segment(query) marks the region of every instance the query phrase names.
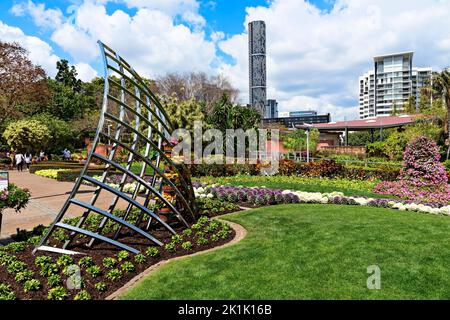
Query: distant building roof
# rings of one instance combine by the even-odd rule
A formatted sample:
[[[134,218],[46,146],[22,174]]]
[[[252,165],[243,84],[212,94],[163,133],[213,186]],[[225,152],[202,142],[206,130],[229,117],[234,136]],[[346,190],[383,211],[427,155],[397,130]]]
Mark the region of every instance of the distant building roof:
[[[407,125],[413,124],[417,116],[413,115],[404,115],[402,116],[392,116],[373,118],[369,118],[361,120],[344,121],[332,122],[329,123],[315,124],[311,126],[321,131],[363,131],[373,129],[383,129],[399,127]],[[296,126],[299,128],[303,128],[305,126]]]

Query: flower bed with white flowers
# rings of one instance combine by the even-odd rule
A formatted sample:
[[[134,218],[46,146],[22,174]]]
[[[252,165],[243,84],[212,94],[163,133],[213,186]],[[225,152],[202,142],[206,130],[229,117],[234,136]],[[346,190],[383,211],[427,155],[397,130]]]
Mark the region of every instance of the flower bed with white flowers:
[[[259,207],[267,205],[297,203],[326,204],[365,206],[395,209],[401,211],[408,211],[439,215],[443,215],[450,216],[450,205],[445,206],[441,206],[437,204],[420,202],[416,203],[412,201],[402,201],[390,199],[377,199],[373,198],[344,196],[342,192],[324,193],[314,193],[297,191],[272,189],[261,187],[250,188],[242,187],[222,186],[213,185],[209,186],[198,186],[194,188],[196,197],[205,198],[215,198],[226,201],[240,203],[244,206],[255,207]]]

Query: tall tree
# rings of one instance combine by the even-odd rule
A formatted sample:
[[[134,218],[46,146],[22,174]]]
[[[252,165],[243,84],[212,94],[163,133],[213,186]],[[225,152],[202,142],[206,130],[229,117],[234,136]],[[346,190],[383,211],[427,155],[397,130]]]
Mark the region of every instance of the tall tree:
[[[44,70],[39,66],[35,65],[29,60],[27,51],[17,43],[0,42],[0,124],[4,124],[7,119],[18,119],[24,114],[33,114],[39,111],[40,107],[45,105],[49,96],[49,92],[46,81],[47,76]]]
[[[57,69],[58,71],[56,77],[55,75],[55,80],[60,83],[61,83],[66,86],[71,88],[72,90],[76,92],[80,92],[82,88],[82,81],[78,79],[77,78],[78,74],[76,70],[75,66],[70,66],[67,60],[63,59],[57,62]]]
[[[445,70],[440,73],[435,72],[432,76],[432,86],[433,92],[442,98],[443,107],[447,110],[447,114],[445,126],[445,132],[447,133],[448,139],[446,143],[448,147],[447,152],[447,160],[450,160],[450,70]]]

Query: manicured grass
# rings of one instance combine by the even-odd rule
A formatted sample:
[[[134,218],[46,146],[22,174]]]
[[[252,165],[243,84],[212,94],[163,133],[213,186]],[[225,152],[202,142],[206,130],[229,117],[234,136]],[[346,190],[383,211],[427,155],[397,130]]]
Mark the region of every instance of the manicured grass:
[[[243,225],[248,231],[247,237],[236,245],[210,253],[170,263],[150,276],[125,295],[122,299],[450,299],[450,275],[448,268],[450,253],[450,218],[403,212],[387,209],[326,205],[282,205],[234,214],[225,218]],[[368,290],[366,284],[368,266],[377,265],[381,268],[381,290]]]
[[[264,186],[270,188],[295,190],[307,192],[314,192],[329,193],[337,191],[342,192],[347,196],[361,196],[377,198],[385,198],[387,197],[376,194],[372,191],[374,187],[379,181],[353,181],[342,179],[310,178],[291,176],[274,176],[270,177],[258,176],[248,176],[240,175],[242,176],[212,178],[214,177],[206,177],[198,179],[201,183],[218,184],[229,184],[235,186],[258,187]]]

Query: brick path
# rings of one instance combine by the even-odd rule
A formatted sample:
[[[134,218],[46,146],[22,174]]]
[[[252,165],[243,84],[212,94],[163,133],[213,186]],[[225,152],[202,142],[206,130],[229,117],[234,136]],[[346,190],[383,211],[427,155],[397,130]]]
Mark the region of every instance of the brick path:
[[[59,182],[53,179],[46,178],[31,174],[25,171],[20,173],[16,171],[10,171],[10,183],[13,183],[23,188],[28,188],[31,192],[31,198],[26,209],[17,214],[12,210],[4,210],[2,228],[0,238],[4,238],[16,233],[17,228],[28,230],[39,224],[48,225],[53,221],[65,202],[73,188],[74,183],[68,182]],[[77,199],[89,202],[93,194],[94,187],[82,186],[79,193],[77,195]],[[97,203],[101,208],[107,208],[113,199],[113,195],[106,193],[102,193]],[[71,205],[70,210],[66,216],[76,216],[82,214],[83,209]],[[125,201],[119,201],[119,207],[125,207]]]

